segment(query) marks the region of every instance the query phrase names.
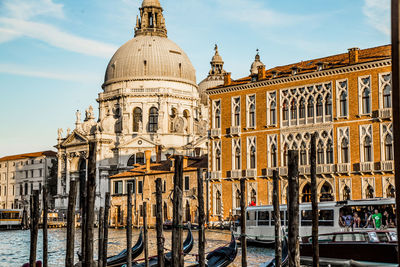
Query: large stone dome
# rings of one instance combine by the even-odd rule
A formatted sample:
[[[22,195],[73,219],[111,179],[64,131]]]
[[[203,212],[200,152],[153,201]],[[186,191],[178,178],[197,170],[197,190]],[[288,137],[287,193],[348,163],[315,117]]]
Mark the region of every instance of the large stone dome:
[[[123,81],[142,80],[159,80],[180,81],[196,85],[196,79],[195,70],[190,60],[186,54],[177,44],[165,37],[146,35],[139,35],[129,41],[119,48],[110,61],[106,70],[104,86],[114,83]]]

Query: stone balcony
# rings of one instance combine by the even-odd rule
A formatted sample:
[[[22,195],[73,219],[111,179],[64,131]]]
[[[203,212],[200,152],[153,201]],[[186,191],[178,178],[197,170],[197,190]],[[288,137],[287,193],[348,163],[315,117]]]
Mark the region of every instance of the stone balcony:
[[[229,134],[232,136],[236,136],[240,135],[241,131],[241,126],[231,126],[229,129]]]
[[[230,178],[233,179],[238,179],[242,178],[242,170],[231,170],[230,173]]]
[[[372,173],[374,170],[374,162],[361,162],[359,165],[359,171],[362,173]]]
[[[211,138],[220,138],[221,134],[221,129],[219,128],[213,128],[212,130],[211,128],[210,134]]]
[[[392,108],[382,108],[384,109],[379,109],[379,119],[391,119],[392,117]]]
[[[257,169],[246,169],[245,175],[246,173],[246,178],[253,179],[255,179],[257,176]]]
[[[212,171],[210,174],[212,180],[220,180],[222,177],[222,172],[220,171]]]
[[[340,163],[336,164],[336,172],[339,174],[349,174],[351,171],[351,164],[349,163]]]
[[[320,175],[333,175],[333,174],[335,171],[335,165],[333,164],[318,164],[316,169],[316,173]]]
[[[288,174],[288,167],[280,167],[279,170],[279,175],[282,176],[287,176]]]
[[[298,167],[299,173],[299,175],[304,175],[302,176],[309,175],[310,175],[310,165],[301,165]]]
[[[394,161],[381,161],[380,164],[380,170],[383,172],[393,172],[394,170]]]

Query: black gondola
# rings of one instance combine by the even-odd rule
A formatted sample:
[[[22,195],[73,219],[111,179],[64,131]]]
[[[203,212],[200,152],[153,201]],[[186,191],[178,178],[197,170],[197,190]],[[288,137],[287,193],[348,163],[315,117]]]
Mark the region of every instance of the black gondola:
[[[288,245],[288,241],[286,236],[284,236],[282,242],[282,267],[284,267],[288,266],[289,258]],[[276,266],[275,257],[274,258],[267,262],[260,265],[260,267],[274,267]]]
[[[229,246],[219,248],[208,254],[206,258],[207,262],[206,266],[209,267],[225,267],[232,263],[235,259],[237,255],[237,250],[238,248],[237,243],[233,235],[232,236],[231,241],[229,245]]]
[[[121,266],[126,263],[127,254],[127,250],[125,249],[118,254],[107,258],[107,266],[115,267],[120,266]],[[132,260],[133,260],[139,256],[143,251],[144,247],[143,236],[143,232],[141,231],[138,239],[136,243],[132,248]]]
[[[188,254],[192,250],[194,243],[194,241],[191,229],[190,230],[190,226],[188,229],[188,234],[184,242],[183,243],[183,253],[184,255]],[[165,264],[165,266],[172,266],[172,252],[167,252],[169,253],[164,254]],[[149,258],[149,267],[154,267],[158,266],[158,261],[157,256],[154,256]],[[134,267],[141,267],[146,266],[144,262],[139,263],[137,262],[133,262],[132,265]]]

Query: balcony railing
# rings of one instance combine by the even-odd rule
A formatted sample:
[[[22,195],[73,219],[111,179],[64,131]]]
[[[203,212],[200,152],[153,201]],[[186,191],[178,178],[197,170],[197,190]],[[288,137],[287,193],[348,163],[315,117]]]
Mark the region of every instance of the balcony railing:
[[[230,129],[230,135],[240,135],[241,131],[241,126],[231,126]]]
[[[257,169],[246,169],[246,178],[255,178],[257,175]]]
[[[393,172],[394,170],[394,161],[384,161],[380,162],[380,167],[381,171],[388,172]]]
[[[382,119],[390,119],[392,116],[392,108],[382,108],[384,109],[380,109],[379,112],[379,118]]]
[[[233,179],[240,179],[242,176],[242,170],[231,170],[230,177]]]
[[[210,135],[211,133],[211,138],[219,138],[221,135],[221,129],[219,128],[213,128],[212,130],[211,128],[211,132]]]
[[[319,164],[318,166],[317,164],[317,168],[316,170],[317,174],[333,174],[335,170],[335,165],[333,164]]]
[[[365,173],[370,173],[374,171],[374,162],[361,162],[360,165],[360,172]]]
[[[340,174],[349,174],[351,170],[351,164],[349,163],[340,163],[336,165],[336,172]]]
[[[211,179],[218,180],[222,178],[222,172],[220,171],[212,171],[211,174]]]
[[[280,167],[279,170],[279,175],[282,176],[287,176],[288,174],[288,168],[286,167]]]
[[[299,174],[302,175],[309,175],[310,173],[310,166],[308,165],[303,165],[299,166]]]

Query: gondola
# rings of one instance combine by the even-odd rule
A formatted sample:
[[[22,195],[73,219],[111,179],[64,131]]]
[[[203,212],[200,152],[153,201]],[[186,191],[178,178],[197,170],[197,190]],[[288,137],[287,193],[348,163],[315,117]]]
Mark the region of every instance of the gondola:
[[[288,244],[287,236],[284,236],[282,242],[282,267],[284,267],[288,266],[289,259]],[[276,266],[275,257],[274,258],[267,262],[261,264],[260,267],[274,267]]]
[[[232,263],[235,259],[237,255],[237,250],[238,248],[237,243],[233,235],[232,236],[231,241],[229,245],[228,246],[219,248],[208,254],[206,258],[207,260],[206,266],[209,267],[225,267]]]
[[[193,235],[191,230],[189,226],[187,236],[184,242],[183,243],[183,253],[184,255],[188,254],[192,250],[194,243]],[[172,252],[167,252],[169,253],[164,254],[165,264],[165,266],[172,266]],[[154,256],[149,258],[149,267],[154,267],[158,266],[158,261],[157,256]],[[146,263],[142,262],[138,263],[139,262],[133,262],[132,265],[134,267],[144,267]]]
[[[122,266],[122,265],[126,263],[127,254],[127,250],[125,249],[118,254],[107,258],[107,266],[116,267]],[[143,232],[141,231],[138,239],[136,243],[132,248],[132,252],[131,256],[133,260],[139,256],[143,251],[144,247],[143,236]]]

